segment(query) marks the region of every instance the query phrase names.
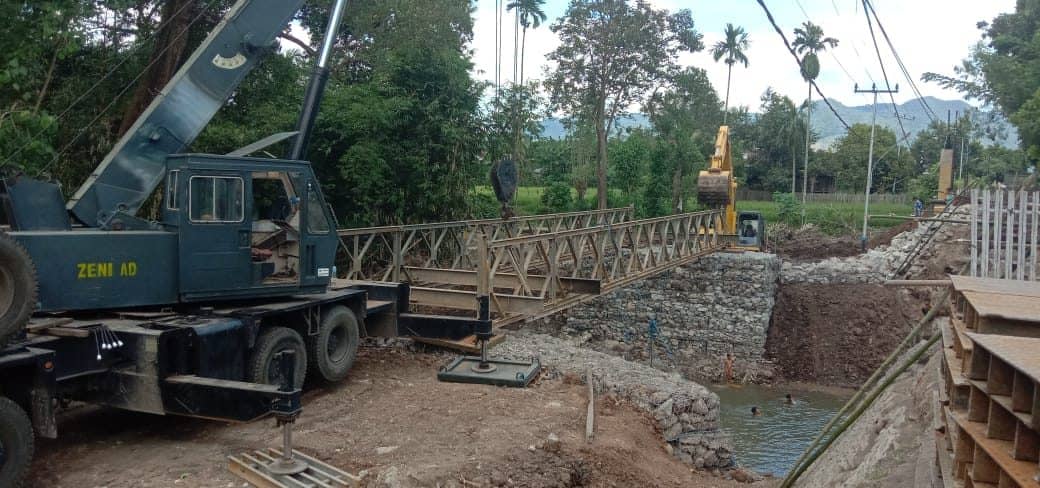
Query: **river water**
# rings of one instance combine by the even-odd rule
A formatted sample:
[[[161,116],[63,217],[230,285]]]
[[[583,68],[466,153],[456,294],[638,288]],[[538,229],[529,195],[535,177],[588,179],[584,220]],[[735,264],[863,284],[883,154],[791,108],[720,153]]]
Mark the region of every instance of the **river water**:
[[[732,439],[736,461],[742,466],[763,474],[771,474],[778,477],[784,476],[804,450],[834,414],[838,412],[851,394],[805,390],[782,389],[752,385],[740,385],[726,386],[719,385],[711,388],[719,395],[721,402],[721,426]],[[795,401],[793,405],[785,404],[785,393],[791,393]],[[753,416],[750,409],[757,405],[762,412],[761,416]]]

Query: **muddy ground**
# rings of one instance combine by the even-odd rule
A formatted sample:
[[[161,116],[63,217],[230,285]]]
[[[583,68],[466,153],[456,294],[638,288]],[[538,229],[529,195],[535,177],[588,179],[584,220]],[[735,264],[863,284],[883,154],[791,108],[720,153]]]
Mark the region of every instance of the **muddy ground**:
[[[703,472],[697,473],[668,454],[652,420],[629,404],[607,397],[597,398],[596,437],[590,445],[584,442],[586,387],[575,380],[540,380],[527,390],[436,382],[435,371],[449,356],[414,352],[401,348],[363,348],[351,377],[339,384],[309,390],[304,397],[305,410],[295,429],[298,449],[351,473],[365,472],[365,486],[400,486],[635,487],[730,487],[747,486]],[[280,434],[269,420],[236,426],[194,419],[153,416],[83,405],[59,416],[60,440],[40,442],[33,466],[30,487],[238,487],[244,484],[226,470],[226,456],[279,444]],[[561,439],[558,450],[545,442],[551,432]]]
[[[770,236],[770,250],[785,259],[800,261],[808,261],[819,260],[834,257],[848,257],[863,253],[860,237],[852,235],[832,236],[824,234],[815,227],[809,226],[798,229],[778,228]],[[901,233],[914,228],[916,224],[909,221],[903,224],[886,229],[872,231],[868,243],[868,249],[890,244],[893,238]]]
[[[778,291],[767,341],[766,356],[776,364],[779,373],[786,380],[818,383],[831,386],[856,387],[869,377],[912,327],[913,323],[922,315],[919,306],[912,303],[896,289],[870,284],[785,284]]]

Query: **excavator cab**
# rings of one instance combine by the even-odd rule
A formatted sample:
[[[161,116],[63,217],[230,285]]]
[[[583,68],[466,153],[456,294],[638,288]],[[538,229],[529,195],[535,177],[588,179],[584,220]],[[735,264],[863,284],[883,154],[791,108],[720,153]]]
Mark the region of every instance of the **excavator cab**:
[[[764,245],[765,239],[765,224],[764,220],[759,212],[747,211],[742,211],[738,213],[737,222],[737,247],[742,249],[760,251]]]

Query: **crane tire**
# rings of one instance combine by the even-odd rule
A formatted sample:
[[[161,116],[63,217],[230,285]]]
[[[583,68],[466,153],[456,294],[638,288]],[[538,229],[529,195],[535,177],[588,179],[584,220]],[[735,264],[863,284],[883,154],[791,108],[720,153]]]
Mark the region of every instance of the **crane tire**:
[[[307,357],[305,344],[299,333],[290,328],[274,326],[263,330],[258,337],[250,355],[247,367],[248,381],[255,383],[280,386],[281,380],[281,373],[275,357],[280,352],[290,350],[295,353],[294,388],[302,388],[306,377]]]
[[[34,449],[34,435],[30,419],[23,409],[15,402],[5,397],[0,397],[0,486],[18,488],[23,486],[24,479],[30,467]]]
[[[335,382],[343,379],[347,376],[356,356],[360,339],[358,322],[354,312],[347,307],[339,305],[324,310],[317,333],[306,339],[310,373],[330,382]]]
[[[18,242],[7,233],[0,232],[0,350],[4,347],[22,331],[36,307],[38,287],[36,271],[28,251]]]

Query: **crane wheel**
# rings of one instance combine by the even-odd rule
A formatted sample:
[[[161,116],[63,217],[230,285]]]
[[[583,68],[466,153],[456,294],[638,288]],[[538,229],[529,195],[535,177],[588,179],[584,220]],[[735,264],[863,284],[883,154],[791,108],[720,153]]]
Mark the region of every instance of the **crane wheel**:
[[[18,488],[23,486],[24,479],[29,469],[34,449],[34,436],[30,419],[23,409],[15,402],[5,397],[0,397],[0,486]]]
[[[35,268],[27,250],[8,234],[0,232],[0,348],[4,347],[24,328],[36,306],[38,285]]]
[[[294,352],[295,365],[293,386],[297,388],[302,388],[306,375],[307,357],[305,344],[299,333],[292,329],[285,327],[269,327],[260,333],[251,352],[247,366],[248,381],[255,383],[274,385],[282,385],[282,372],[275,357],[278,353],[289,350]]]
[[[329,382],[339,381],[346,377],[356,357],[360,338],[358,321],[353,311],[341,304],[327,309],[322,315],[318,333],[307,338],[307,354],[310,372]]]

